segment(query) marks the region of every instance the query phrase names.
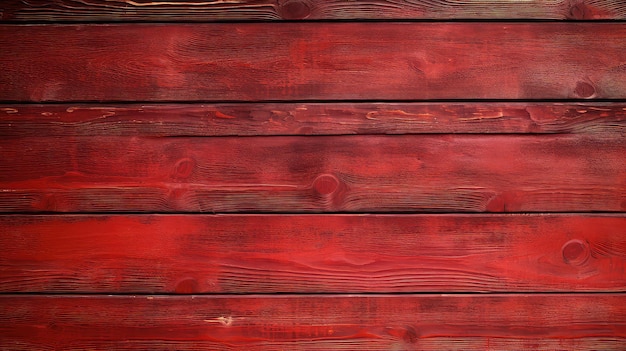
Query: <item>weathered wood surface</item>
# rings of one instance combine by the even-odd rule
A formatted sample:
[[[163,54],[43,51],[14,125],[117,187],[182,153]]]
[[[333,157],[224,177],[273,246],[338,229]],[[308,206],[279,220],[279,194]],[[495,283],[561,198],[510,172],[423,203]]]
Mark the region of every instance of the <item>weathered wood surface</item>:
[[[218,23],[214,24],[196,24],[50,25],[0,26],[0,66],[9,68],[0,71],[0,101],[212,101],[305,100],[400,100],[443,99],[544,99],[589,98],[626,99],[626,27],[620,23],[400,23]]]
[[[196,216],[164,215],[96,216],[13,216],[0,216],[0,245],[4,253],[0,256],[0,292],[106,293],[175,293],[378,292],[441,292],[626,291],[626,215],[328,215],[308,216],[238,215]]]
[[[473,295],[291,296],[187,296],[183,297],[143,296],[0,296],[0,348],[8,350],[179,350],[345,350],[553,350],[596,349],[622,351],[626,340],[626,296],[609,294],[537,295]]]
[[[226,1],[176,0],[172,1],[128,0],[56,0],[52,1],[36,0],[4,0],[0,5],[0,19],[5,21],[189,21],[261,20],[328,19],[556,19],[560,20],[567,19],[583,20],[596,19],[626,19],[626,8],[620,0],[529,0],[525,1],[467,0],[458,1],[444,0],[354,0],[350,1],[332,0],[256,0]]]
[[[596,135],[622,133],[626,132],[626,104],[622,103],[329,103],[241,103],[237,104],[192,104],[112,105],[5,105],[0,108],[0,137],[19,136],[84,136],[88,135],[197,136],[309,135],[379,134],[462,133],[592,133]]]
[[[585,134],[558,135],[455,135],[226,137],[221,138],[110,136],[0,138],[0,211],[116,212],[121,211],[160,212],[238,212],[242,211],[293,212],[343,211],[350,212],[422,211],[465,212],[622,211],[626,209],[626,146],[623,137],[595,137]]]

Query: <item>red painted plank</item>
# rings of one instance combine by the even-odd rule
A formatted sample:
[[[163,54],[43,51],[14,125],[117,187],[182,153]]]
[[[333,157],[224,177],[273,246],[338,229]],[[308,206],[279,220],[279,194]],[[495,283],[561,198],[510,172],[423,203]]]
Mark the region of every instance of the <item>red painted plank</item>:
[[[229,104],[85,105],[5,105],[0,108],[0,136],[31,136],[54,135],[70,136],[101,135],[185,136],[318,135],[367,134],[457,133],[586,133],[603,134],[624,133],[626,129],[626,104],[619,103],[387,103],[241,103]]]
[[[4,248],[0,261],[0,292],[180,293],[374,292],[549,291],[626,291],[626,215],[373,215],[290,216],[246,215],[206,216],[150,215],[146,216],[0,216],[0,247]]]
[[[416,0],[408,1],[358,0],[345,1],[337,0],[294,0],[290,1],[268,0],[215,1],[185,0],[160,1],[62,0],[31,0],[27,1],[5,0],[0,5],[0,18],[4,21],[119,21],[136,20],[169,21],[257,20],[304,19],[515,19],[626,19],[626,10],[620,0],[570,1],[547,1],[543,0],[503,1],[488,0],[474,1]]]
[[[626,209],[626,144],[622,136],[602,137],[580,134],[576,135],[491,135],[346,136],[290,137],[157,138],[101,136],[73,137],[3,138],[0,143],[0,211],[80,211],[97,212],[118,211],[169,212],[173,211],[218,212],[261,211],[265,212],[376,211],[486,211],[493,212],[544,211],[622,211]]]
[[[375,99],[379,100],[412,99],[503,99],[626,98],[626,27],[619,23],[473,23],[286,23],[94,25],[0,26],[0,67],[11,67],[0,71],[0,101],[175,101]]]
[[[506,295],[302,296],[205,296],[183,297],[139,296],[0,296],[0,348],[13,350],[93,350],[241,350],[454,350],[622,350],[626,342],[626,296],[606,294],[597,295]]]

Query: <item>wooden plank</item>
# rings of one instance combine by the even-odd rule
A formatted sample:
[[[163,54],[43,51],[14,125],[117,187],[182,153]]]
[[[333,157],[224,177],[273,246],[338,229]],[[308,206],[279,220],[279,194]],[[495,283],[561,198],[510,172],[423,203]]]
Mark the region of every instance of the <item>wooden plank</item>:
[[[228,137],[214,138],[174,137],[165,138],[109,136],[0,138],[0,212],[26,211],[92,212],[127,211],[152,212],[235,212],[246,211],[281,212],[444,211],[481,212],[622,211],[626,209],[626,144],[622,136],[600,137],[584,134],[566,135],[428,135],[406,136]]]
[[[266,350],[546,350],[579,349],[622,350],[626,340],[626,295],[599,294],[549,295],[475,295],[289,296],[188,296],[184,297],[142,296],[0,296],[0,348],[14,350],[48,350],[52,348],[67,350],[239,350],[243,349]]]
[[[543,215],[294,215],[290,216],[252,215],[182,216],[178,215],[88,216],[0,216],[0,247],[4,248],[0,261],[0,292],[106,293],[169,293],[384,292],[439,292],[626,291],[626,215]]]
[[[189,136],[315,135],[446,133],[580,133],[609,134],[626,132],[626,104],[622,103],[396,103],[240,103],[236,104],[192,104],[112,105],[5,105],[0,107],[0,136],[39,136],[43,135],[76,136],[96,135]]]
[[[620,0],[570,1],[557,0],[497,1],[493,0],[471,1],[421,0],[413,1],[353,0],[348,2],[337,0],[298,0],[290,1],[268,0],[214,1],[190,1],[186,0],[154,1],[92,0],[88,1],[70,0],[50,0],[8,1],[4,0],[0,6],[0,18],[4,21],[132,21],[140,20],[157,21],[195,21],[313,19],[566,19],[586,20],[591,19],[626,19],[626,10]]]
[[[494,99],[550,99],[589,98],[626,99],[626,27],[619,23],[475,23],[286,23],[95,25],[0,25],[0,66],[12,68],[0,70],[0,101],[173,101],[351,100]]]

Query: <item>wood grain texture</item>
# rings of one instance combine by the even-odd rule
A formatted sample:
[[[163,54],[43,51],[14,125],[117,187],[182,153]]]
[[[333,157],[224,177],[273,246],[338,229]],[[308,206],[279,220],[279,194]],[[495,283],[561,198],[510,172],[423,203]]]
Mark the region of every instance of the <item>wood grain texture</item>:
[[[0,292],[104,293],[223,293],[330,292],[441,292],[626,291],[626,215],[535,215],[308,215],[300,216],[247,215],[187,216],[173,215],[87,216],[0,216],[0,246],[4,249],[0,259]]]
[[[592,133],[597,136],[601,134],[620,134],[626,132],[626,104],[620,103],[438,103],[241,103],[235,104],[74,105],[0,105],[0,137],[54,135],[59,136],[115,135],[134,136],[218,136],[392,134],[451,133]]]
[[[435,295],[373,296],[189,296],[183,297],[139,296],[1,296],[0,302],[0,348],[14,350],[168,350],[366,350],[553,350],[596,349],[621,351],[626,341],[626,297],[622,295],[602,294],[592,295],[539,295]]]
[[[98,212],[121,211],[158,212],[229,212],[250,211],[273,212],[310,212],[333,211],[359,212],[412,211],[512,212],[527,211],[623,211],[626,207],[626,144],[623,136],[605,137],[574,135],[425,135],[409,136],[223,137],[219,138],[111,136],[8,138],[0,139],[0,210],[4,212],[21,211]]]
[[[620,0],[529,0],[525,1],[467,0],[458,1],[446,0],[354,0],[350,1],[332,0],[256,0],[226,1],[176,0],[172,1],[126,0],[56,0],[52,1],[36,0],[4,0],[0,6],[0,19],[4,21],[144,21],[203,21],[309,19],[315,20],[324,19],[560,19],[588,20],[593,19],[626,19],[626,8]]]
[[[0,71],[0,101],[14,102],[65,101],[171,101],[366,100],[480,99],[576,99],[589,98],[626,99],[626,26],[618,23],[366,23],[220,23],[216,24],[68,25],[0,25],[0,66],[10,68]]]

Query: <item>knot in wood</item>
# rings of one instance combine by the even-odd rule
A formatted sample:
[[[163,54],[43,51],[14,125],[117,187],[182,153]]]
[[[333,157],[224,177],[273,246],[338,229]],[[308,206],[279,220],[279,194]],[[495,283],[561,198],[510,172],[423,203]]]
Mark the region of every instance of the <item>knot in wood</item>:
[[[594,17],[593,13],[585,3],[581,1],[576,3],[572,5],[569,12],[569,16],[566,16],[570,19],[580,20],[587,19],[591,19]]]
[[[329,195],[335,192],[339,188],[340,182],[334,175],[328,174],[322,174],[316,178],[313,184],[313,187],[318,194],[323,195]]]
[[[562,248],[562,252],[563,258],[565,262],[571,265],[582,265],[586,263],[590,256],[590,249],[588,243],[581,240],[575,239],[567,242]]]
[[[580,97],[585,98],[591,98],[595,96],[596,92],[596,91],[595,87],[591,84],[586,82],[582,81],[578,82],[576,87],[574,91],[574,93]]]
[[[188,178],[192,173],[195,167],[195,162],[193,159],[189,158],[183,158],[177,162],[174,168],[174,177],[177,178]]]
[[[280,13],[283,19],[291,20],[304,19],[310,15],[311,11],[310,6],[304,1],[287,1],[282,3],[280,9]]]

